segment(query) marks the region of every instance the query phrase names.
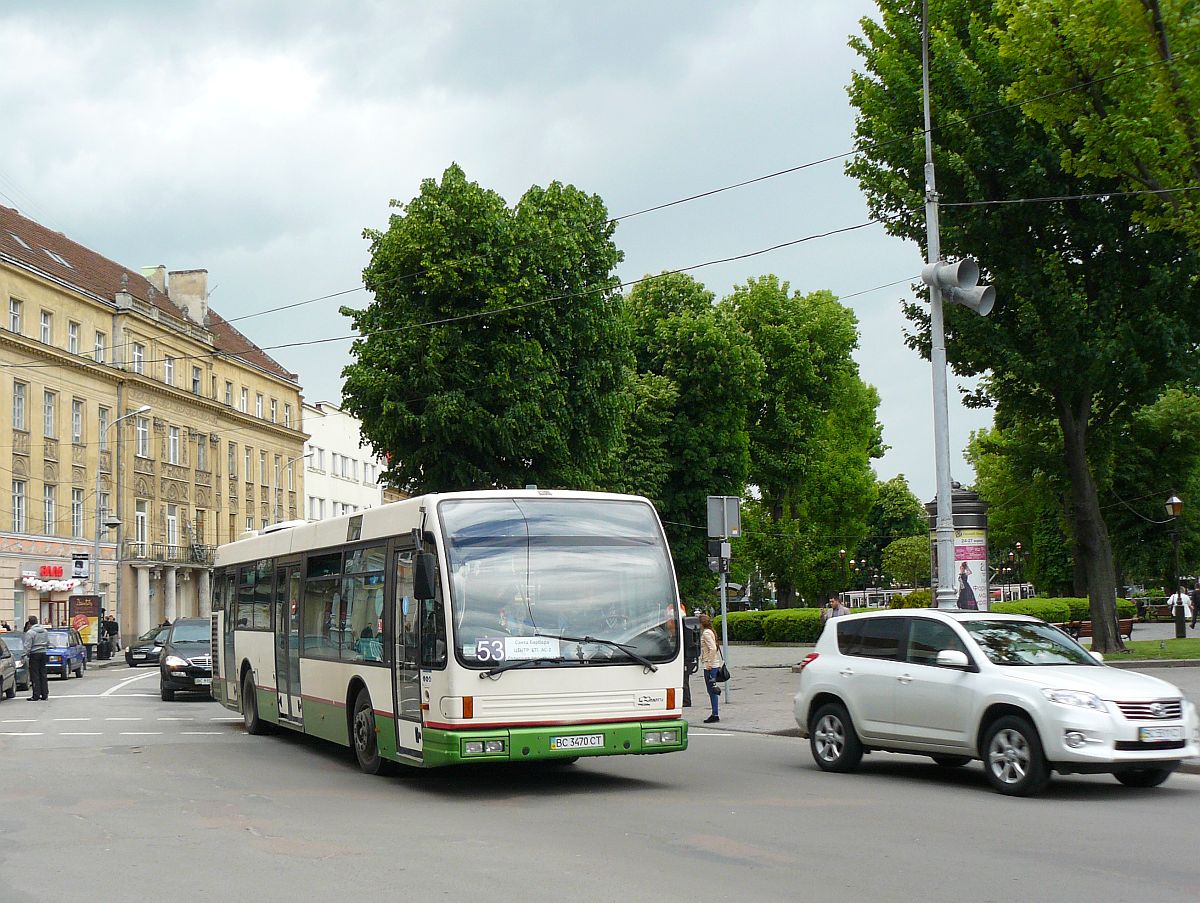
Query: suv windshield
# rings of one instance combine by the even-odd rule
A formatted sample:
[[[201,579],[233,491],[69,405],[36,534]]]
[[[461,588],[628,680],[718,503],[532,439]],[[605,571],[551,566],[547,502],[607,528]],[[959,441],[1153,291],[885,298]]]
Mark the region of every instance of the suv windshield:
[[[991,662],[998,665],[1030,666],[1059,665],[1099,665],[1085,649],[1062,632],[1049,624],[1034,622],[991,620],[964,621],[963,626],[978,644]]]
[[[211,638],[209,621],[178,621],[174,626],[170,638],[171,643],[186,643],[209,642]]]
[[[653,508],[642,502],[569,499],[444,500],[439,507],[446,543],[457,654],[464,663],[485,668],[513,659],[553,659],[555,664],[630,660],[639,655],[659,663],[676,657],[678,646],[674,580],[669,554]]]

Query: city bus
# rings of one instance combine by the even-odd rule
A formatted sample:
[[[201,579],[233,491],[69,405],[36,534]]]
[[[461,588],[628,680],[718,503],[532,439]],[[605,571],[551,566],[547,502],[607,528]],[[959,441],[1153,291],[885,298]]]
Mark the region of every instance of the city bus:
[[[572,762],[583,756],[665,753],[687,749],[687,724],[682,717],[683,659],[678,591],[668,546],[657,512],[644,497],[532,488],[429,494],[318,522],[281,524],[219,547],[215,560],[212,609],[213,697],[241,715],[250,734],[289,729],[350,747],[362,771],[378,774],[393,762],[425,767],[478,762]]]

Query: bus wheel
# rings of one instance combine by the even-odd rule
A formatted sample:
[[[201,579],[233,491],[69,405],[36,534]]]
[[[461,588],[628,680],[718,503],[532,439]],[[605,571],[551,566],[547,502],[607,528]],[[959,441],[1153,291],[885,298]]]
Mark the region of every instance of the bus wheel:
[[[359,691],[354,706],[351,727],[351,740],[359,767],[365,774],[378,775],[385,771],[386,762],[380,755],[378,747],[376,723],[369,692],[364,688]]]
[[[267,733],[267,725],[261,718],[258,711],[256,688],[252,672],[247,671],[244,677],[242,687],[242,708],[245,727],[248,734],[255,735],[261,735]]]

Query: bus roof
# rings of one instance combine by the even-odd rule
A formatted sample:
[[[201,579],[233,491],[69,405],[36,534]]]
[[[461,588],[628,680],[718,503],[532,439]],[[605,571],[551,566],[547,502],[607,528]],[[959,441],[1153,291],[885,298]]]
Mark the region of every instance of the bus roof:
[[[274,525],[256,533],[218,547],[215,558],[215,567],[298,553],[307,549],[333,548],[353,542],[385,538],[406,533],[420,526],[422,511],[433,508],[442,499],[498,499],[563,498],[630,501],[652,504],[642,496],[572,490],[552,490],[530,487],[517,490],[480,490],[425,494],[344,515],[313,522],[294,521]],[[356,540],[349,540],[351,521],[359,520],[360,528]]]

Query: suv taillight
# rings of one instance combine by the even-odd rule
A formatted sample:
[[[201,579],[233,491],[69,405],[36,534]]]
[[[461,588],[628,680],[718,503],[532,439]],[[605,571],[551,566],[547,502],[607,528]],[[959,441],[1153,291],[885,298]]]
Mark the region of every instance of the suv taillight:
[[[808,654],[799,664],[801,672],[819,657],[818,653],[813,652]]]

